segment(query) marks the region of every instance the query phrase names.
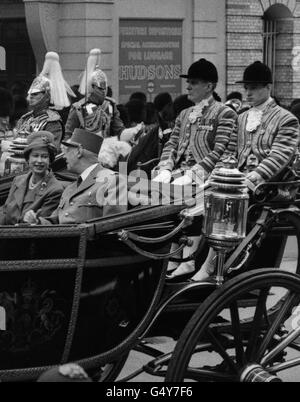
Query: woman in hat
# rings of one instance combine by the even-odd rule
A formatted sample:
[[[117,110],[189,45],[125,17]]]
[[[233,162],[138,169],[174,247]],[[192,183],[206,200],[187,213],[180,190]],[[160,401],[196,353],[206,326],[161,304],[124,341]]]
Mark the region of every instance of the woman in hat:
[[[50,165],[54,160],[56,153],[56,148],[53,134],[46,131],[39,131],[28,136],[28,143],[24,151],[24,155],[29,165],[29,173],[15,177],[13,182],[7,199],[0,211],[0,225],[12,225],[24,222],[24,215],[29,210],[33,210],[40,216],[49,216],[55,210],[59,203],[63,190],[63,186],[54,176],[50,169]]]

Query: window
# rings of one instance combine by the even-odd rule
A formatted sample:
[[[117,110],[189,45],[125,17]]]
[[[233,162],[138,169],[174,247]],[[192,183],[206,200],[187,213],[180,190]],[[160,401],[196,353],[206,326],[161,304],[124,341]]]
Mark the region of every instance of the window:
[[[275,76],[276,70],[276,38],[278,33],[277,32],[277,22],[276,20],[268,19],[264,19],[264,28],[263,39],[264,37],[263,46],[263,59],[264,63],[268,65],[271,69],[273,73],[273,76]]]

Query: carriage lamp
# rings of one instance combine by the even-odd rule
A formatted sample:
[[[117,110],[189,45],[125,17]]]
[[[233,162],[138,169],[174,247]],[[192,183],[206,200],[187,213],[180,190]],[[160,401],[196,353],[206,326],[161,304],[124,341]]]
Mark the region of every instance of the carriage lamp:
[[[237,160],[230,156],[222,161],[224,165],[219,168],[215,168],[211,175],[209,182],[210,187],[205,192],[204,200],[205,210],[205,215],[203,229],[203,233],[207,239],[210,246],[213,247],[217,254],[217,268],[215,274],[215,279],[218,286],[223,283],[225,255],[230,251],[245,237],[246,233],[247,213],[249,196],[245,179],[245,175],[237,169]]]
[[[18,137],[13,141],[8,150],[9,154],[10,154],[7,158],[5,162],[4,175],[19,174],[27,170],[28,166],[27,162],[24,157],[24,150],[27,144],[27,134],[24,132],[20,132]]]

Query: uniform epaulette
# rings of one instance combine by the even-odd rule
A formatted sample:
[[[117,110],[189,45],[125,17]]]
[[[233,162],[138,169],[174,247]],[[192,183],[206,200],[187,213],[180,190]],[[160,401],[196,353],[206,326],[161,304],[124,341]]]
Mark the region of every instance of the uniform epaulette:
[[[86,102],[85,96],[84,98],[83,98],[78,101],[73,103],[71,107],[73,107],[77,109],[80,109]]]
[[[116,100],[113,98],[106,96],[105,99],[106,100],[113,104],[116,104]]]
[[[46,113],[47,113],[49,120],[50,121],[56,121],[61,120],[61,118],[58,112],[52,109],[47,109]]]

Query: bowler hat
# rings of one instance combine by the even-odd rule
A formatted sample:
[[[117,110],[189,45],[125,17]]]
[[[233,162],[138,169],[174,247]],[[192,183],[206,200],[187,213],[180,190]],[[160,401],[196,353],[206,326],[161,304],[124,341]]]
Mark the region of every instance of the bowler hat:
[[[255,62],[249,65],[245,70],[243,76],[243,80],[235,82],[238,83],[251,84],[256,83],[265,84],[272,83],[273,81],[272,77],[272,73],[269,67],[265,64],[259,61],[255,61]]]
[[[66,141],[62,141],[62,144],[66,146],[71,146],[75,147],[82,146],[82,148],[98,155],[99,152],[103,141],[103,138],[96,134],[86,130],[78,128],[75,128],[75,129],[70,139]]]
[[[27,138],[27,144],[24,150],[24,153],[25,159],[28,159],[31,151],[36,148],[47,148],[49,152],[50,158],[54,160],[54,158],[57,152],[57,149],[54,142],[54,136],[51,132],[45,131],[39,131],[29,135]]]
[[[195,62],[189,67],[188,72],[186,75],[181,75],[179,76],[183,78],[194,79],[198,79],[209,82],[217,83],[218,81],[218,73],[216,68],[214,64],[210,62],[203,58],[201,58],[201,59]]]

